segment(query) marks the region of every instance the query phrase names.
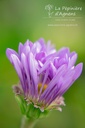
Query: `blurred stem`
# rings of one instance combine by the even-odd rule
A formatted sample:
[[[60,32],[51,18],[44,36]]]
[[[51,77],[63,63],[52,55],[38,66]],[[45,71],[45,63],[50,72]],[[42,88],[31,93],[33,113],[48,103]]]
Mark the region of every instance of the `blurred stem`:
[[[29,119],[24,116],[22,119],[21,124],[21,128],[34,128],[35,124],[36,124],[37,120]]]

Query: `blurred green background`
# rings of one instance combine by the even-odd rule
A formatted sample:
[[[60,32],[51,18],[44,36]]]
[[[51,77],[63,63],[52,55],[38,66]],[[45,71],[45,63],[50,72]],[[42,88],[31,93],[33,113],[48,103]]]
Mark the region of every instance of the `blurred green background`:
[[[28,0],[0,0],[0,128],[18,128],[20,127],[21,119],[21,114],[17,104],[15,100],[14,95],[12,91],[12,85],[17,83],[18,82],[18,78],[14,69],[6,57],[5,52],[7,47],[13,48],[13,49],[17,50],[18,48],[18,43],[21,42],[23,43],[28,39],[32,41],[35,41],[41,37],[43,37],[47,42],[47,40],[51,40],[53,44],[55,44],[56,48],[58,49],[61,47],[65,46],[70,47],[71,51],[75,51],[79,54],[78,55],[77,63],[82,62],[84,63],[82,75],[64,95],[66,104],[65,108],[64,106],[62,112],[55,111],[51,112],[49,117],[44,119],[40,120],[35,127],[36,128],[85,128],[85,4],[84,0],[60,0]],[[54,23],[55,21],[53,18],[43,18],[48,15],[47,14],[47,10],[45,10],[45,6],[47,5],[50,4],[58,6],[80,6],[84,9],[80,12],[78,12],[78,16],[83,18],[77,19],[76,19],[75,23],[79,23],[77,27],[63,27],[65,26],[58,27],[54,26],[52,27],[48,26],[49,23]],[[57,21],[56,21],[56,23],[62,23]],[[74,23],[70,21],[69,23]],[[68,22],[63,22],[66,23]]]

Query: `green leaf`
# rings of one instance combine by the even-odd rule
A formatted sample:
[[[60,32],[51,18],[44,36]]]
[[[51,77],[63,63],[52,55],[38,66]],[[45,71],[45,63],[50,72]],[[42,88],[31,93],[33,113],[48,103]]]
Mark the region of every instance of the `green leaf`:
[[[26,114],[27,105],[25,100],[24,100],[22,96],[16,95],[15,98],[19,106],[22,113],[22,114]]]

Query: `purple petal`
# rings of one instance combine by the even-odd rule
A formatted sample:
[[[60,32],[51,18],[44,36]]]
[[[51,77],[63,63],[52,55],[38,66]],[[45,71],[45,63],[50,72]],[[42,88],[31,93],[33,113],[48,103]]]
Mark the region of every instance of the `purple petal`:
[[[12,62],[11,57],[12,54],[15,54],[19,59],[19,56],[17,52],[9,48],[7,48],[6,53],[7,56],[10,61],[11,62]]]
[[[67,74],[65,75],[62,81],[63,81],[62,84],[62,85],[59,91],[56,96],[60,95],[58,96],[60,96],[64,94],[67,89],[68,91],[68,89],[72,84],[73,78],[75,71],[73,70],[68,70]],[[68,76],[68,77],[67,78],[67,76]]]
[[[54,98],[57,93],[58,92],[60,88],[60,84],[58,80],[58,84],[57,82],[56,84],[52,90],[50,91],[49,95],[45,98],[45,102],[48,104],[49,104],[56,98]]]
[[[46,55],[45,52],[39,52],[41,53],[37,53],[35,58],[38,60],[42,60],[42,57],[43,59]]]
[[[58,53],[53,53],[49,55],[48,55],[43,59],[42,60],[43,64],[44,63],[47,61],[51,60],[52,61],[56,58],[57,54]]]
[[[53,78],[57,71],[56,67],[54,66],[52,62],[50,62],[50,67],[49,68],[50,72],[49,70],[50,74],[50,77]]]
[[[76,68],[68,72],[67,74],[63,79],[62,85],[60,90],[59,91],[56,96],[61,95],[63,95],[69,88],[80,75],[82,71],[82,65],[83,67],[82,63],[81,63],[77,65]],[[67,76],[68,76],[68,77],[67,78]]]
[[[58,51],[57,56],[62,57],[64,57],[67,53],[69,56],[70,50],[69,52],[69,48],[66,48],[64,47],[62,48]]]
[[[38,90],[37,91],[38,87],[37,89],[38,84],[37,86],[38,82],[37,71],[36,67],[37,69],[36,64],[36,63],[33,55],[30,51],[28,59],[29,63],[29,68],[31,77],[31,81],[33,81],[34,89],[34,93],[36,94]]]
[[[21,43],[19,43],[19,49],[18,47],[19,56],[22,52],[23,48],[23,44]]]
[[[33,45],[33,46],[31,50],[31,51],[33,54],[38,53],[40,52],[41,48],[41,46],[39,42],[35,42]]]
[[[75,68],[74,80],[76,80],[81,74],[82,73],[83,63],[79,63]]]
[[[25,46],[29,46],[29,40],[27,40],[24,45]]]
[[[64,89],[62,88],[61,96],[62,95],[63,95],[74,82],[80,75],[82,71],[83,64],[81,63],[79,64],[74,68],[72,72],[70,72],[70,73],[74,72],[73,76],[69,76],[68,74],[68,79],[64,81],[66,82],[62,84],[65,84],[63,85],[64,87]],[[72,74],[71,73],[71,75],[72,75]]]
[[[43,38],[41,38],[37,41],[41,44],[42,48],[44,48],[45,46],[45,42]],[[43,50],[44,49],[42,49],[42,50]]]
[[[44,86],[46,83],[47,78],[48,78],[49,69],[48,69],[45,74],[42,84],[42,86],[40,90],[40,93],[39,94],[43,93],[42,92],[42,90]]]
[[[31,41],[27,40],[24,45],[24,47],[29,46],[30,48],[30,50],[33,46],[33,43]]]
[[[70,58],[76,54],[77,54],[77,53],[73,51],[74,52],[71,52],[69,56]]]
[[[48,56],[50,54],[52,54],[56,52],[56,49],[54,49],[54,47],[51,43],[51,41],[48,41],[46,47],[47,52]]]
[[[38,60],[38,65],[39,63],[40,68],[43,67],[43,63],[42,62]]]
[[[58,57],[55,57],[54,60],[54,65],[57,69],[59,66],[58,61]]]
[[[38,73],[39,74],[43,72],[45,70],[46,70],[49,64],[49,61],[47,61],[43,66]]]
[[[24,88],[24,84],[22,72],[22,65],[20,61],[16,55],[15,54],[11,54],[11,56],[12,64],[13,64],[18,75],[22,84],[23,90]]]
[[[27,57],[30,51],[30,47],[28,46],[24,46],[23,50],[22,51]]]
[[[71,58],[69,61],[69,63],[68,67],[70,67],[74,66],[75,63],[77,58],[77,54],[75,53]]]
[[[58,63],[58,67],[62,66],[64,64],[68,65],[68,60],[64,59],[66,58],[61,58]]]
[[[41,99],[45,99],[49,94],[55,85],[55,83],[56,85],[58,81],[61,76],[66,72],[66,67],[68,66],[64,65],[62,66],[58,69],[58,70],[56,74],[53,78],[49,84],[47,88],[43,93],[40,98]]]
[[[28,85],[27,90],[28,88],[30,92],[30,79],[29,70],[29,66],[27,60],[27,59],[24,53],[22,53],[21,56],[21,61],[23,65],[23,67],[25,71],[27,78]]]

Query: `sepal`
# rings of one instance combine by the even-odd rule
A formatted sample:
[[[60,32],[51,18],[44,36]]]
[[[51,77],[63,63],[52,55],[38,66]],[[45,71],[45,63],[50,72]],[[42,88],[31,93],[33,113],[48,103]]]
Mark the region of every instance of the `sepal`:
[[[20,108],[22,114],[25,115],[27,107],[27,106],[26,102],[21,95],[16,95],[15,98]]]
[[[22,114],[26,116],[27,118],[31,119],[35,119],[42,118],[47,116],[50,110],[46,110],[42,111],[38,108],[34,107],[34,104],[32,103],[28,104],[27,101],[23,98],[24,97],[20,95],[16,95],[15,98],[20,108]]]

